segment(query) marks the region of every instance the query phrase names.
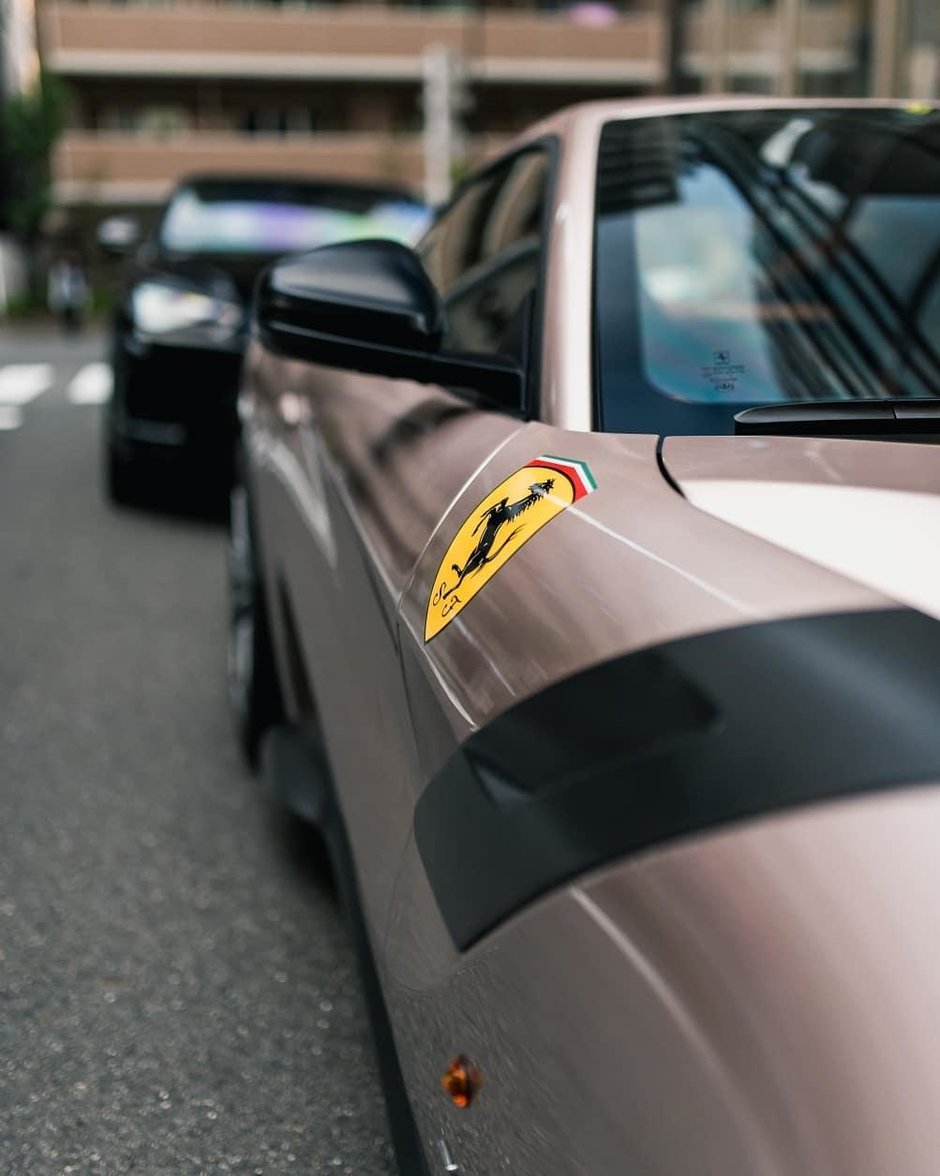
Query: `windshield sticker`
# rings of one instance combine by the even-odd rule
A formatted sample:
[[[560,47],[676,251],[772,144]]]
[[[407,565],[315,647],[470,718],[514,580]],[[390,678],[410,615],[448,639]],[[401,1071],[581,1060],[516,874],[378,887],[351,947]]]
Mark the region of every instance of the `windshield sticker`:
[[[429,641],[448,625],[476,594],[535,533],[568,507],[594,491],[598,487],[586,462],[543,454],[522,467],[503,481],[480,502],[463,523],[445,553],[433,583],[426,612],[425,641]]]
[[[733,362],[732,353],[728,350],[715,350],[712,354],[712,364],[702,366],[701,371],[702,377],[720,397],[727,397],[736,391],[740,380],[746,373],[746,365]]]

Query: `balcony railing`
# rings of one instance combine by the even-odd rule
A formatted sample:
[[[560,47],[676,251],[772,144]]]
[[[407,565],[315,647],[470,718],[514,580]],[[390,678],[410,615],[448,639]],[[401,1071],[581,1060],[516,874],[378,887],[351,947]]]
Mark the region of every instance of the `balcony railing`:
[[[159,138],[122,133],[67,132],[61,138],[55,154],[53,171],[56,199],[63,204],[147,204],[162,201],[182,176],[198,173],[310,175],[338,179],[400,182],[420,192],[423,178],[423,157],[420,136],[359,133],[322,134],[282,138],[242,137],[234,134],[188,133]],[[480,136],[472,141],[472,158],[479,161],[498,150],[505,140],[497,136]]]
[[[418,78],[421,74],[423,53],[431,46],[446,45],[465,55],[474,76],[491,80],[655,84],[666,78],[667,20],[660,11],[637,11],[621,14],[599,2],[574,4],[565,11],[484,8],[444,9],[347,4],[312,9],[214,4],[206,0],[155,7],[54,0],[41,9],[44,52],[53,69],[70,76],[330,79]]]
[[[725,44],[716,45],[715,31],[706,12],[689,16],[686,27],[683,64],[694,73],[706,73],[713,66],[715,53],[723,53],[725,73],[730,76],[774,77],[779,71],[784,37],[779,14],[772,12],[735,13],[727,20]],[[799,69],[825,72],[838,72],[852,65],[861,31],[859,12],[853,3],[842,3],[819,9],[804,7],[800,10],[795,50]]]

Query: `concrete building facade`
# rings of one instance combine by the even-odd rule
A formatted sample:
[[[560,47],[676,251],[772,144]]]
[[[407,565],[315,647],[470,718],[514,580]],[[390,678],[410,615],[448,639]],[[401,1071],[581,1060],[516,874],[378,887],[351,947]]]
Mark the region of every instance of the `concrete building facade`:
[[[422,87],[427,53],[444,45],[461,61],[470,99],[464,114],[468,160],[479,160],[520,127],[567,102],[594,97],[731,90],[785,94],[905,96],[928,101],[938,94],[938,0],[518,0],[485,0],[459,7],[340,0],[332,4],[223,0],[105,3],[100,0],[38,0],[39,42],[46,66],[66,80],[72,95],[69,123],[55,157],[56,196],[61,204],[128,208],[156,205],[180,176],[194,171],[289,172],[402,181],[420,190],[424,181]]]

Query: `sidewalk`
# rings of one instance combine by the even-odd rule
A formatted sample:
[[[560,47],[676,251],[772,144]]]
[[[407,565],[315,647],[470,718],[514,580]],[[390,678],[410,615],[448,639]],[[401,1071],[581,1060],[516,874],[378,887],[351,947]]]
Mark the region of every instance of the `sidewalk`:
[[[57,319],[48,315],[11,320],[0,318],[0,345],[4,342],[23,342],[35,339],[47,339],[51,336],[77,340],[87,337],[97,338],[106,333],[109,325],[108,319],[100,317],[87,322],[79,332],[66,333]]]

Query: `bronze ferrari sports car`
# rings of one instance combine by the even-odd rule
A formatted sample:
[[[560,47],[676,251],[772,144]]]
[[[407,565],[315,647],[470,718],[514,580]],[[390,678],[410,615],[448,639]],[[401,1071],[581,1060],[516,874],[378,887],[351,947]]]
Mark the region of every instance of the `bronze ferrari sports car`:
[[[937,1176],[940,1151],[940,368],[940,112],[922,104],[720,101],[582,105],[541,124],[460,187],[415,249],[377,240],[332,246],[277,262],[260,280],[240,402],[239,480],[232,498],[229,686],[242,740],[284,802],[325,831],[362,946],[403,1172],[476,1176]]]

